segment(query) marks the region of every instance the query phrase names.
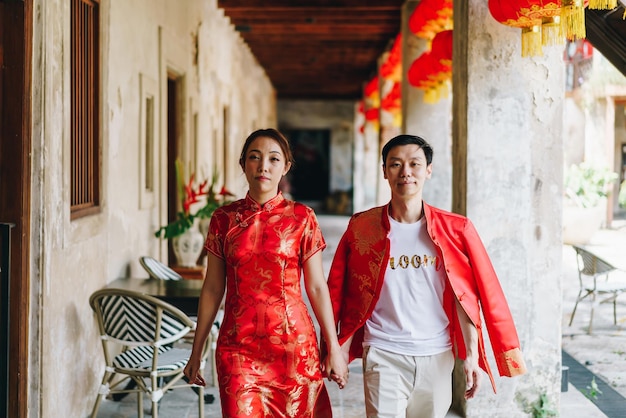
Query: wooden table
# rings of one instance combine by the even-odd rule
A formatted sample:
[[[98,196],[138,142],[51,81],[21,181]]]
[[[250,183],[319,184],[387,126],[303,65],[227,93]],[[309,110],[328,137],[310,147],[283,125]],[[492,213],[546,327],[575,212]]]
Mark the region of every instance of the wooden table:
[[[202,280],[160,280],[151,278],[147,279],[139,278],[120,278],[111,282],[106,286],[109,288],[117,288],[139,292],[156,297],[177,307],[190,316],[197,316],[197,310],[199,297],[203,282]]]
[[[206,268],[204,266],[186,267],[175,265],[170,266],[170,268],[179,274],[185,279],[196,280],[203,280],[205,275]]]

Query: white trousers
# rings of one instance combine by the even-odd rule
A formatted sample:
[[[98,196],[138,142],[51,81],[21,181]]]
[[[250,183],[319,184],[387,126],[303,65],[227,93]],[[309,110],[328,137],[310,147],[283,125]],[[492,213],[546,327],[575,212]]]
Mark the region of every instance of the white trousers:
[[[381,350],[374,347],[365,347],[363,355],[363,372],[366,412],[367,418],[444,418],[451,404],[452,398],[452,373],[454,365],[454,357],[451,351],[431,356],[412,356],[397,354]]]

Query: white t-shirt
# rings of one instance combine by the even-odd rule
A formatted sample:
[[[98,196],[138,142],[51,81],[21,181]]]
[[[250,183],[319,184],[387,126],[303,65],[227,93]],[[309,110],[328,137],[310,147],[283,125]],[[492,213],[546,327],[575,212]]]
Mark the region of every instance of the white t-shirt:
[[[443,306],[443,296],[445,285],[445,276],[443,261],[439,257],[435,246],[427,233],[426,222],[424,218],[413,224],[400,223],[389,217],[391,227],[388,237],[390,241],[390,257],[381,291],[380,297],[370,317],[365,323],[363,346],[373,346],[383,350],[405,355],[419,356],[436,355],[452,348],[448,329],[449,321]]]

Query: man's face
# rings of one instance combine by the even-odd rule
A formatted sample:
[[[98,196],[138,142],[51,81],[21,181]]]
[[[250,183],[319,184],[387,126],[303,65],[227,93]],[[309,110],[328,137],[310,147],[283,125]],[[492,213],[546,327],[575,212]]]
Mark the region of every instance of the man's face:
[[[387,155],[386,164],[383,168],[384,178],[388,181],[393,196],[399,196],[410,197],[416,195],[421,195],[425,180],[431,177],[432,169],[432,165],[427,164],[426,157],[423,150],[417,144],[411,144],[393,147]]]

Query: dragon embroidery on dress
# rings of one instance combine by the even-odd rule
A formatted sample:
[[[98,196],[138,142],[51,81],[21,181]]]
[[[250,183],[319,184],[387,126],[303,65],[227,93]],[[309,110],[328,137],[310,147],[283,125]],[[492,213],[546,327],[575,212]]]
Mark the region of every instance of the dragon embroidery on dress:
[[[235,221],[239,227],[244,228],[248,226],[248,224],[247,222],[243,220],[243,215],[239,212],[238,211],[235,217]]]
[[[300,401],[297,401],[302,394],[302,387],[297,387],[289,393],[289,397],[287,401],[287,414],[291,417],[298,417],[298,410],[300,407]]]
[[[371,288],[372,284],[372,277],[368,275],[360,275],[358,276],[359,290],[362,291]]]

